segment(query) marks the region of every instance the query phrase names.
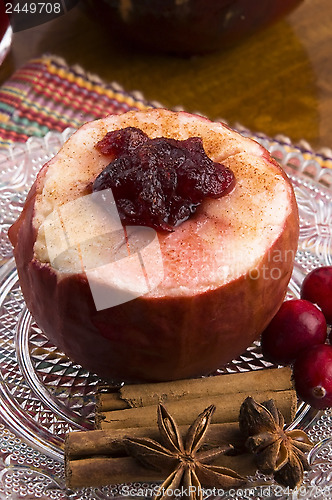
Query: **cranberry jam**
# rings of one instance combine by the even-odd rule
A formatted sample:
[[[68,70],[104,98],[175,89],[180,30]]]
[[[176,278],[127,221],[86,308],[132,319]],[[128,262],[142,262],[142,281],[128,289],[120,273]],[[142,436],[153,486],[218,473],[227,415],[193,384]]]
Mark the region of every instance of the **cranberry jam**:
[[[140,129],[133,127],[129,127],[109,132],[96,146],[101,153],[110,157],[110,163],[97,177],[93,183],[92,190],[96,191],[111,188],[115,199],[121,220],[124,225],[139,225],[148,226],[160,231],[173,231],[175,227],[189,218],[206,197],[218,198],[230,191],[234,187],[235,179],[233,173],[230,169],[212,161],[205,153],[201,138],[193,137],[182,141],[163,137],[151,139]]]

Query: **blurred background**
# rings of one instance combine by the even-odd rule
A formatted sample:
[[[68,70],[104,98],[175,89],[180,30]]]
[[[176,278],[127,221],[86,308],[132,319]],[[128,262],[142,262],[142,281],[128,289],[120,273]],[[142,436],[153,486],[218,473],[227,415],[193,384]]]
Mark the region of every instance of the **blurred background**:
[[[218,14],[200,10],[195,19],[206,31],[199,36],[193,32],[180,39],[176,23],[168,41],[158,45],[158,35],[165,28],[157,17],[145,25],[141,12],[136,13],[129,28],[125,21],[129,19],[133,0],[108,2],[116,5],[109,17],[98,8],[99,2],[80,0],[67,5],[63,15],[45,16],[42,20],[35,17],[21,21],[12,19],[14,31],[11,49],[0,69],[0,85],[9,79],[14,72],[32,58],[48,53],[63,57],[69,65],[77,64],[107,82],[115,82],[129,91],[139,90],[148,101],[156,101],[169,108],[181,108],[206,115],[212,119],[224,119],[233,127],[238,123],[254,132],[261,132],[271,137],[280,134],[287,136],[295,143],[301,140],[307,141],[313,148],[332,147],[332,0],[307,0],[291,2],[281,0],[286,12],[273,13],[278,20],[273,23],[272,10],[261,9],[264,2],[250,2],[251,10],[238,18],[237,35],[230,31],[225,35],[218,33],[217,40],[207,35],[210,25],[213,36],[213,20]],[[190,2],[186,0],[165,0],[182,6],[182,15]],[[260,30],[268,21],[273,25]],[[233,10],[232,15],[239,15],[239,11]],[[148,48],[141,46],[145,39]],[[150,4],[145,0],[140,5]],[[148,33],[149,25],[154,28]],[[163,3],[156,0],[155,5]]]

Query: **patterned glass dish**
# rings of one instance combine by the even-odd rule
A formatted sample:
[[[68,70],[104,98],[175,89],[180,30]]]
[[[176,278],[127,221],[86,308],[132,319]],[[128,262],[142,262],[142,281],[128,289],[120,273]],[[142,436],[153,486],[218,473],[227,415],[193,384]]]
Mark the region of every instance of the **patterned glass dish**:
[[[52,345],[34,322],[26,308],[21,292],[7,232],[10,226],[20,213],[29,188],[42,165],[53,156],[73,131],[69,129],[60,134],[51,132],[44,139],[32,138],[25,144],[16,144],[11,150],[0,155],[0,413],[0,498],[13,500],[22,499],[67,499],[78,500],[120,498],[131,496],[150,498],[152,490],[149,484],[117,485],[73,491],[65,490],[63,444],[67,431],[93,428],[96,387],[100,381],[96,375],[89,373],[70,361]],[[294,186],[300,212],[300,240],[292,279],[289,286],[288,297],[297,297],[303,277],[312,269],[320,265],[332,265],[332,170],[322,167],[322,163],[331,161],[277,140],[272,141],[264,136],[253,137],[264,146],[282,163]],[[255,477],[255,484],[240,497],[228,492],[218,498],[267,498],[300,499],[331,498],[332,448],[332,410],[318,412],[299,401],[297,416],[291,426],[305,429],[316,444],[309,456],[312,467],[299,491],[289,491],[276,485],[269,478]],[[273,366],[262,358],[259,343],[255,343],[239,358],[220,370],[219,374],[232,372],[264,369]],[[242,134],[253,136],[243,129]]]

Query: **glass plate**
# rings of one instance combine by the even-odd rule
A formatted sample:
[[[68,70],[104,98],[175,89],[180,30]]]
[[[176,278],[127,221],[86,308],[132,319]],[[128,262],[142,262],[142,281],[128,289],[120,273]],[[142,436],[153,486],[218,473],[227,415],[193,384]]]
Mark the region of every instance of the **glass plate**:
[[[20,213],[29,188],[42,165],[53,156],[73,131],[69,129],[61,133],[49,133],[44,139],[30,138],[26,144],[15,145],[8,153],[0,154],[0,414],[0,498],[17,499],[102,499],[128,496],[123,484],[98,489],[90,488],[78,491],[69,491],[65,489],[62,447],[67,431],[93,428],[96,385],[100,382],[96,375],[89,373],[67,359],[65,355],[52,345],[34,322],[26,308],[19,285],[11,247],[7,235],[8,228]],[[300,240],[292,279],[289,286],[288,297],[297,297],[304,275],[318,265],[332,265],[332,170],[322,167],[322,158],[274,140],[262,136],[254,138],[264,145],[283,165],[294,186],[300,213]],[[314,468],[306,476],[301,490],[290,492],[280,488],[269,478],[256,477],[256,487],[247,492],[250,498],[323,498],[328,491],[332,468],[332,411],[318,412],[299,402],[297,416],[291,426],[305,428],[316,445],[309,456]],[[255,343],[240,357],[217,372],[222,373],[263,369],[272,366],[262,358],[259,343]],[[148,498],[151,491],[150,485],[132,484],[132,493],[139,497]],[[221,498],[234,498],[234,494],[225,495]]]

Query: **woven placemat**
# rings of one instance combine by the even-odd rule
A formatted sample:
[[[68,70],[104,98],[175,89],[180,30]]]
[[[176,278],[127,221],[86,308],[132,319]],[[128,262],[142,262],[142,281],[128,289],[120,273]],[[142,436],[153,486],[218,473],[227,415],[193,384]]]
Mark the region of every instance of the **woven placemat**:
[[[24,142],[31,136],[43,137],[50,131],[62,131],[68,127],[76,128],[88,121],[106,116],[111,113],[122,113],[132,109],[145,109],[158,104],[147,102],[139,92],[128,93],[115,83],[106,84],[96,76],[88,74],[79,66],[68,66],[64,60],[52,55],[45,55],[29,62],[15,73],[0,89],[0,147],[6,147],[15,142]]]

